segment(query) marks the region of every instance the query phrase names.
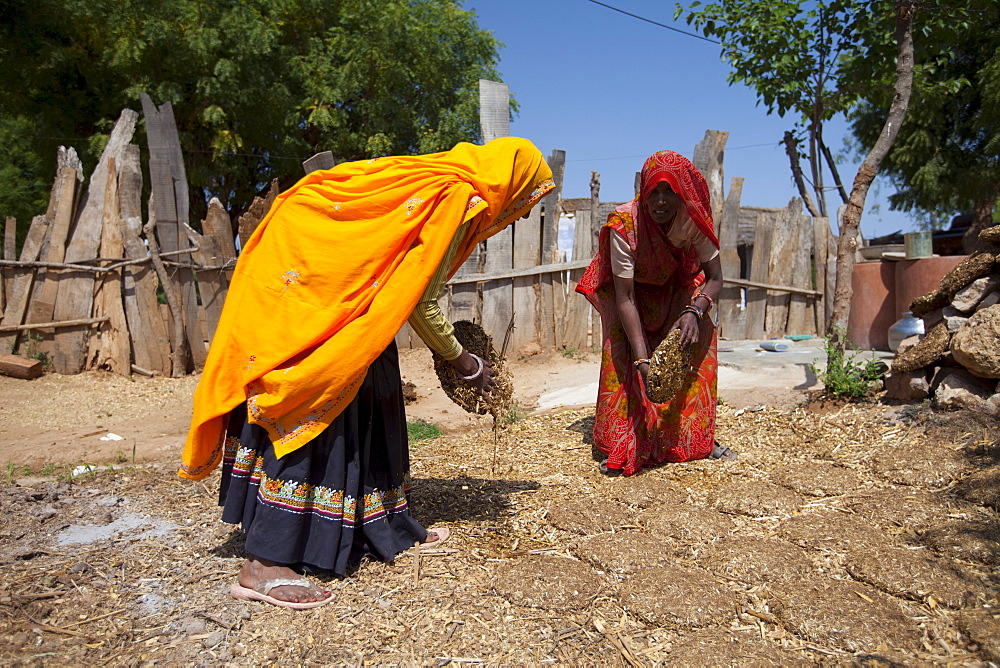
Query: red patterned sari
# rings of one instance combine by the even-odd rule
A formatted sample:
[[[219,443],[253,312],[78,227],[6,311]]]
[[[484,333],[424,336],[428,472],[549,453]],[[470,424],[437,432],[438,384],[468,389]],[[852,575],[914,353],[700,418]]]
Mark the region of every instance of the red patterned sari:
[[[667,403],[655,404],[648,399],[617,307],[610,261],[611,231],[615,230],[626,240],[634,258],[634,295],[650,351],[660,344],[705,280],[694,248],[679,249],[669,241],[662,227],[651,221],[638,198],[615,209],[600,233],[598,252],[576,288],[602,315],[602,360],[594,429],[594,444],[607,458],[607,468],[623,469],[625,476],[665,462],[680,462],[706,458],[712,451],[715,436],[717,384],[717,340],[715,324],[707,317],[700,321],[700,336],[691,369],[677,395]],[[718,246],[712,223],[707,187],[699,171],[684,156],[664,150],[648,159],[641,176],[641,191],[645,195],[664,179],[684,199],[688,213],[702,232]]]

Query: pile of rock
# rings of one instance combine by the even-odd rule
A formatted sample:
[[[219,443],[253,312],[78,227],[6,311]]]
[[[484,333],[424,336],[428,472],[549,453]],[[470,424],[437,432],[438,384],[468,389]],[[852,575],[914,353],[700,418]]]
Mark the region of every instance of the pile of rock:
[[[979,409],[1000,416],[1000,246],[1000,224],[980,232],[980,238],[988,247],[969,256],[942,278],[938,289],[915,300],[910,307],[914,315],[923,319],[925,335],[911,337],[903,341],[892,361],[890,374],[886,378],[887,400],[920,401],[932,396],[935,407],[945,409]]]

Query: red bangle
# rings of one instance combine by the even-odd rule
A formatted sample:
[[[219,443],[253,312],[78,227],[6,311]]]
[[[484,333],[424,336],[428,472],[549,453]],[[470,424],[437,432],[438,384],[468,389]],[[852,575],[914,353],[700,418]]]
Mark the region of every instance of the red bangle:
[[[704,312],[706,313],[711,310],[714,305],[714,300],[710,296],[703,292],[699,291],[693,296],[692,301],[700,297],[705,299],[708,301],[708,305]]]

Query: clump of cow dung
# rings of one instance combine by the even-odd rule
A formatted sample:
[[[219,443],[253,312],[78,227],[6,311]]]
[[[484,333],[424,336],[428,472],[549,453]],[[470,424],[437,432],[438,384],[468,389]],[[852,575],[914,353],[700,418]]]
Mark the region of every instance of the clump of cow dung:
[[[673,399],[683,386],[687,374],[695,351],[695,346],[682,347],[680,343],[680,329],[673,329],[657,347],[650,358],[650,365],[646,381],[647,396],[655,403],[664,403]]]
[[[454,335],[465,350],[491,362],[496,373],[495,379],[496,383],[488,401],[482,398],[473,386],[462,380],[452,365],[435,352],[432,356],[435,371],[446,395],[455,403],[469,413],[482,415],[491,414],[496,424],[505,416],[511,403],[513,392],[512,375],[500,355],[494,350],[492,339],[479,324],[463,320],[454,323]]]

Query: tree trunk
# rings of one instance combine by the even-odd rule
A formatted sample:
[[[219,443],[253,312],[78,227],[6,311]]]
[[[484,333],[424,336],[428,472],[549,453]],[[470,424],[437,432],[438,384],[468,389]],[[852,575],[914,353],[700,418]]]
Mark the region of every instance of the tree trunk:
[[[913,22],[915,0],[897,0],[895,7],[896,15],[895,33],[898,49],[894,95],[887,118],[878,139],[857,172],[846,208],[838,246],[836,280],[833,311],[830,323],[830,336],[842,352],[846,346],[846,332],[853,290],[852,285],[853,264],[857,248],[857,235],[867,193],[882,161],[891,148],[900,127],[905,119],[912,88],[914,67]]]

